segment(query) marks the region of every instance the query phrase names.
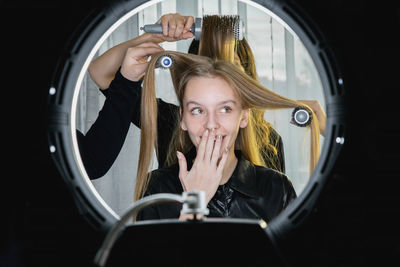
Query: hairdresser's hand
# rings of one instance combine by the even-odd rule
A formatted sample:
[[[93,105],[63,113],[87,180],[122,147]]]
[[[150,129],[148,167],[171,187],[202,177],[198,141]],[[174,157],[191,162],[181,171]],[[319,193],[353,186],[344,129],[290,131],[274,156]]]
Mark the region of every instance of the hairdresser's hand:
[[[217,190],[222,178],[223,169],[228,157],[227,151],[222,148],[222,136],[215,136],[215,133],[206,131],[203,135],[200,143],[197,149],[197,154],[190,172],[187,171],[187,161],[182,152],[177,152],[179,167],[179,178],[183,187],[184,191],[189,191],[194,190],[205,191],[206,195],[206,203],[208,203],[212,198]],[[220,151],[223,151],[221,159],[219,161]]]
[[[175,14],[167,14],[162,16],[155,24],[162,24],[163,34],[145,33],[131,40],[132,44],[131,46],[135,46],[145,42],[150,42],[159,44],[166,41],[169,42],[175,42],[180,40],[184,40],[195,36],[189,31],[193,24],[194,20],[193,16],[183,16],[177,13]]]
[[[143,77],[148,64],[148,57],[155,53],[163,51],[163,48],[157,44],[153,43],[143,43],[135,47],[131,47],[127,49],[125,56],[122,63],[120,73],[127,79],[134,81],[139,81]]]
[[[183,16],[178,13],[173,14],[167,14],[163,16],[155,23],[162,24],[163,34],[159,36],[166,41],[176,41],[191,38],[195,36],[189,31],[192,26],[194,22],[194,16]]]
[[[324,136],[325,129],[326,125],[326,115],[319,102],[320,101],[314,100],[297,100],[300,102],[307,105],[308,106],[312,109],[316,116],[318,120],[319,124],[320,134]]]

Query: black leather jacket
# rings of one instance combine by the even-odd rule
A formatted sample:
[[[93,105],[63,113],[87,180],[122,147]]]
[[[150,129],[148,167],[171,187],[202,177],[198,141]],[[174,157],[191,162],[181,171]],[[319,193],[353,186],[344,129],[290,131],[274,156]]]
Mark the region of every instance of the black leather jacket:
[[[207,217],[218,217],[241,218],[262,219],[267,222],[278,215],[292,200],[296,198],[296,193],[289,178],[284,174],[269,168],[255,165],[244,159],[240,151],[235,151],[238,161],[237,165],[231,177],[226,184],[219,186],[216,193],[207,206],[210,212]],[[152,172],[152,177],[145,195],[150,195],[158,193],[166,193],[181,194],[183,189],[178,176],[179,170],[179,164],[174,164],[169,167],[156,170]],[[163,219],[170,218],[178,218],[183,205],[175,204],[160,204],[143,209],[137,216],[137,220]],[[193,150],[186,155],[189,169],[196,152]]]

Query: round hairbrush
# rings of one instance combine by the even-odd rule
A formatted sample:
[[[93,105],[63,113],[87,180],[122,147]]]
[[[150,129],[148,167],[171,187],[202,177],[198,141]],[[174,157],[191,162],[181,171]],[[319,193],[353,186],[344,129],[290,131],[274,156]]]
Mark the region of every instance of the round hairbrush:
[[[312,114],[309,110],[309,109],[303,106],[299,106],[295,108],[292,113],[292,122],[296,125],[300,127],[305,127],[309,125],[310,125],[312,118]]]
[[[157,60],[155,67],[158,68],[168,69],[169,68],[173,65],[173,59],[171,55],[167,54],[160,56]]]
[[[242,40],[244,36],[244,33],[245,29],[243,21],[239,18],[233,27],[234,35],[234,36],[236,40]],[[196,40],[200,40],[202,28],[202,18],[195,18],[195,21],[192,26],[189,30],[189,32],[193,33],[194,36]],[[162,34],[163,33],[161,24],[148,24],[141,27],[140,26],[140,30],[143,30],[144,32],[151,33]]]

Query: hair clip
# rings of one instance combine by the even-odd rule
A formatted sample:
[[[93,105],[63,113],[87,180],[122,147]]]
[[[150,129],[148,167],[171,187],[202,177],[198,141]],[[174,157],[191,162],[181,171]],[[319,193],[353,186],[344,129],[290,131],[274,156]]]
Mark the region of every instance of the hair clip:
[[[305,127],[311,124],[312,118],[312,114],[309,110],[309,109],[303,106],[299,106],[295,108],[292,113],[292,122],[296,125],[300,127]]]
[[[166,69],[171,67],[174,61],[171,55],[167,54],[163,54],[165,55],[160,56],[157,60],[155,67],[157,68],[162,67],[160,68]]]

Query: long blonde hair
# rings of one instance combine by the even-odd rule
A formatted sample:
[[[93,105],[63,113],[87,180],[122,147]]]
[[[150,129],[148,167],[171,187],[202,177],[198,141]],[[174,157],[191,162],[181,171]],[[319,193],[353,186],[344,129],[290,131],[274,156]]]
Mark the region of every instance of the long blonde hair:
[[[312,114],[313,118],[316,118],[311,109],[302,103],[287,98],[279,95],[263,87],[258,81],[251,78],[236,66],[229,62],[221,60],[213,60],[207,57],[200,56],[171,51],[163,51],[152,56],[144,77],[141,104],[141,139],[139,160],[135,192],[135,201],[143,197],[148,185],[150,178],[149,168],[152,162],[154,150],[157,146],[157,105],[155,85],[155,69],[158,58],[167,54],[173,59],[173,63],[170,69],[170,72],[176,95],[181,106],[187,82],[194,77],[219,77],[225,80],[232,88],[242,101],[242,108],[257,110],[291,108],[299,106],[306,106]],[[243,156],[248,160],[254,164],[263,165],[262,156],[258,145],[263,141],[259,138],[266,138],[256,134],[259,129],[255,123],[252,113],[249,114],[250,120],[246,128],[240,129],[234,148],[242,150]],[[181,130],[178,123],[176,123],[176,130],[171,141],[169,156],[174,155],[178,150],[184,153],[188,152],[193,146],[188,136],[187,132]],[[310,156],[310,172],[315,168],[319,155],[319,129],[318,120],[313,119],[310,126],[311,139]]]
[[[198,55],[209,57],[214,60],[224,60],[235,64],[235,54],[237,55],[244,70],[251,78],[258,80],[256,69],[255,60],[251,49],[245,38],[241,40],[237,40],[234,33],[235,25],[239,23],[240,17],[237,15],[205,15],[203,18],[201,39],[199,46]],[[257,144],[261,153],[260,164],[282,171],[281,166],[282,162],[279,161],[277,146],[278,139],[275,143],[271,143],[270,136],[271,132],[274,131],[272,125],[264,119],[265,110],[261,109],[250,109],[253,126],[258,129],[255,131]],[[167,164],[170,164],[169,159],[167,157]]]

